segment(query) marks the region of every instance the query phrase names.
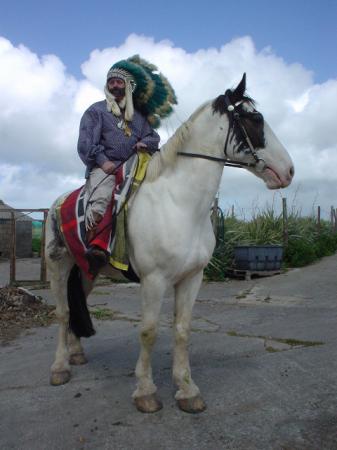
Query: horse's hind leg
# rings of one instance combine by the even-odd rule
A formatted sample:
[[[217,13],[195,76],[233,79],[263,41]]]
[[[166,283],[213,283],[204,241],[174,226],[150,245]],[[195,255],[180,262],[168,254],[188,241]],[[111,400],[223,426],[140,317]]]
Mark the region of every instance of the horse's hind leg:
[[[136,366],[137,388],[133,394],[135,404],[138,410],[149,413],[158,411],[162,408],[162,404],[156,395],[157,389],[153,381],[151,363],[151,353],[156,339],[158,324],[158,320],[163,297],[166,289],[166,282],[160,277],[152,275],[142,279],[141,285],[142,307],[142,320],[140,336],[140,342],[141,348],[139,358]]]
[[[72,259],[65,253],[62,258],[55,260],[51,259],[47,251],[47,260],[51,284],[51,289],[54,295],[56,302],[56,315],[59,325],[57,348],[54,361],[51,367],[51,372],[50,383],[53,385],[60,385],[69,381],[71,375],[69,361],[69,355],[67,338],[69,326],[69,311],[67,299],[67,282],[71,268],[74,263]]]
[[[188,343],[193,307],[202,281],[203,271],[184,279],[175,286],[175,328],[174,326],[175,339],[173,365],[173,378],[179,389],[175,395],[179,408],[187,412],[194,413],[205,411],[206,406],[200,395],[199,389],[192,379],[188,351]]]

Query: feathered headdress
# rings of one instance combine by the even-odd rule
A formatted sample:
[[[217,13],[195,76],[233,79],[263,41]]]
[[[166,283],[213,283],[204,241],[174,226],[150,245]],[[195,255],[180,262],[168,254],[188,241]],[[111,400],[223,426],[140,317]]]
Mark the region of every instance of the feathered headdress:
[[[158,70],[156,66],[139,57],[139,55],[135,55],[125,60],[122,60],[114,64],[110,69],[108,73],[107,79],[114,77],[122,78],[125,82],[129,83],[131,87],[134,107],[144,115],[145,115],[153,128],[158,128],[160,125],[160,120],[170,115],[173,110],[172,106],[177,103],[177,99],[174,90],[168,81]]]

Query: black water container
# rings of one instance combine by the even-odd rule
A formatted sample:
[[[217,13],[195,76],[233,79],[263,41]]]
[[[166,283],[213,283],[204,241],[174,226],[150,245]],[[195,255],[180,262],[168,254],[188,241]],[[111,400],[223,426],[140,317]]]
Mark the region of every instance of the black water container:
[[[259,245],[257,246],[238,246],[234,247],[235,268],[240,270],[257,271],[271,271],[280,270],[283,257],[283,247],[279,245]]]

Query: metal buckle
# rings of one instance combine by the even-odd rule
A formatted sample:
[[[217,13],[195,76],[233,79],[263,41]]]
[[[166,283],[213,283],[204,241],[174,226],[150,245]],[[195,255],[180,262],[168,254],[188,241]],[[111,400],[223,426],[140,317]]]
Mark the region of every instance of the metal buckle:
[[[257,160],[255,167],[256,172],[261,173],[265,170],[266,166],[266,162],[262,158],[258,158],[258,162]]]

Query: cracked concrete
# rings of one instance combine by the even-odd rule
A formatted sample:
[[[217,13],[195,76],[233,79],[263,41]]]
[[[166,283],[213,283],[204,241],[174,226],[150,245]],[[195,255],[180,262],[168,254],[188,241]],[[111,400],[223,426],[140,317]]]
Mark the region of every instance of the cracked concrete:
[[[134,370],[139,348],[138,333],[140,314],[139,287],[135,284],[98,286],[89,300],[92,309],[112,310],[112,320],[93,320],[98,334],[83,342],[89,364],[72,368],[72,378],[67,385],[56,387],[49,386],[49,368],[52,362],[56,344],[57,326],[26,330],[19,338],[0,348],[0,448],[33,450],[58,449],[187,449],[298,450],[337,449],[337,326],[337,254],[306,268],[293,270],[278,276],[245,281],[234,280],[228,283],[209,283],[202,286],[195,306],[190,349],[192,374],[208,405],[207,412],[194,416],[181,412],[175,405],[171,376],[173,301],[169,292],[163,304],[158,340],[153,356],[153,373],[164,408],[154,415],[145,415],[136,411],[130,398],[135,383]],[[50,290],[33,291],[52,303]],[[0,263],[0,285],[5,276],[4,263]],[[29,261],[20,266],[29,277]]]

